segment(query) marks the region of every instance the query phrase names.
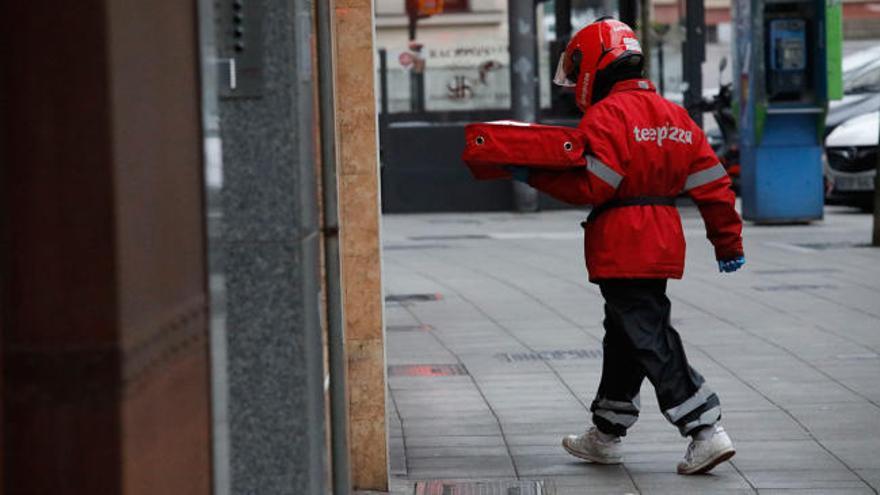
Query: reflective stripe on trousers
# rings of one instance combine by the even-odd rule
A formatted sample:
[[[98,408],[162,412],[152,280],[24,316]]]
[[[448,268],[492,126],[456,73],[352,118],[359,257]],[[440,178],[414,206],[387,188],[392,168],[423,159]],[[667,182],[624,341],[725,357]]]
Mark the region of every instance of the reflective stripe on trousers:
[[[686,435],[696,428],[704,426],[711,426],[720,420],[721,415],[720,402],[716,394],[703,384],[695,394],[677,406],[664,411],[664,414],[670,422],[676,425],[683,436]]]
[[[625,428],[629,428],[637,421],[640,408],[640,399],[637,394],[631,401],[622,401],[612,400],[605,398],[596,398],[591,405],[591,410],[595,416],[617,427]]]
[[[598,282],[605,301],[605,329],[602,377],[592,408],[594,424],[603,432],[623,436],[636,421],[639,414],[639,390],[646,377],[655,388],[661,410],[668,419],[677,426],[682,435],[686,435],[699,426],[710,425],[720,420],[720,403],[718,397],[705,385],[703,377],[689,365],[679,334],[670,324],[670,303],[665,294],[666,280],[629,279],[625,280],[603,280]]]

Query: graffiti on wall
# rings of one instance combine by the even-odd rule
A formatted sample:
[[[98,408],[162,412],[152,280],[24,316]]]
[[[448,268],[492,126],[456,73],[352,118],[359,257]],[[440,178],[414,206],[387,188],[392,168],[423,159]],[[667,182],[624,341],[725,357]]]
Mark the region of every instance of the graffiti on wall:
[[[501,62],[497,60],[488,60],[481,63],[477,66],[477,74],[475,78],[464,74],[454,74],[451,79],[446,85],[448,98],[452,100],[463,100],[471,98],[479,91],[490,86],[489,77],[490,73],[500,70],[503,66]]]

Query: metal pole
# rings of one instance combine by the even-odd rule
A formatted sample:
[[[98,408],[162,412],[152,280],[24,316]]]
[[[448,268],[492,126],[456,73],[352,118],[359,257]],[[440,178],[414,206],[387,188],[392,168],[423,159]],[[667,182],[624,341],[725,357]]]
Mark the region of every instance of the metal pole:
[[[664,44],[662,39],[658,41],[657,48],[657,57],[659,73],[659,87],[660,95],[665,97],[665,76],[664,53]]]
[[[872,245],[876,247],[880,247],[880,153],[878,153],[877,166],[875,174],[874,204]]]
[[[554,6],[555,22],[555,38],[561,45],[564,48],[571,36],[572,31],[571,16],[571,0],[555,0]]]
[[[652,43],[653,33],[651,23],[651,0],[641,0],[640,5],[640,30],[639,34],[644,58],[644,66],[646,74],[650,71],[653,42]]]
[[[423,68],[417,60],[410,71],[410,88],[411,110],[413,112],[420,113],[425,111],[424,84],[424,79]],[[414,49],[412,43],[416,41],[417,33],[418,11],[410,9],[408,13],[408,33],[410,44],[410,49],[415,52],[417,57],[421,59],[421,49]]]
[[[686,35],[682,48],[683,78],[687,86],[684,95],[685,108],[689,108],[690,116],[701,128],[703,124],[702,111],[699,107],[699,103],[702,99],[702,64],[705,59],[705,17],[703,0],[686,0]]]
[[[633,30],[637,30],[637,0],[619,0],[618,5],[619,15],[620,21],[630,26]]]
[[[219,154],[210,152],[209,142],[220,142],[220,115],[218,94],[219,82],[217,37],[215,30],[217,26],[214,0],[197,0],[199,31],[201,74],[201,97],[202,127],[204,146],[203,157],[206,177],[204,199],[206,214],[206,241],[208,272],[208,289],[211,300],[210,311],[209,339],[211,370],[213,488],[213,495],[231,495],[231,483],[230,425],[225,419],[229,417],[229,391],[227,346],[226,307],[224,267],[222,260],[222,240],[218,233],[223,211],[222,201],[216,182],[211,186],[207,177],[210,169],[219,176],[212,179],[218,182],[223,173],[223,164]]]
[[[380,72],[379,76],[380,80],[380,112],[383,117],[387,115],[389,106],[388,97],[387,50],[383,48],[379,50],[379,68]]]
[[[572,33],[571,12],[571,0],[555,0],[554,5],[555,29],[555,40],[551,43],[550,60],[551,62],[549,67],[551,80],[555,72],[556,64],[561,54],[565,49]],[[574,107],[573,103],[568,101],[563,94],[562,89],[554,84],[551,87],[551,106],[554,115],[566,114],[571,113]]]
[[[412,41],[416,39],[417,27],[418,15],[416,11],[408,12],[408,40]]]
[[[527,122],[535,122],[537,118],[537,91],[538,87],[535,21],[535,2],[531,0],[510,0],[508,9],[509,23],[509,45],[511,69],[510,79],[511,85],[511,105],[514,119]],[[538,192],[526,184],[513,181],[514,202],[517,211],[524,212],[536,211],[538,206]]]
[[[330,381],[330,410],[333,495],[347,495],[352,492],[350,472],[348,440],[348,399],[346,390],[347,378],[339,244],[337,162],[335,94],[333,58],[334,51],[333,28],[333,13],[329,2],[317,1],[317,37],[321,158],[325,278],[327,338]]]

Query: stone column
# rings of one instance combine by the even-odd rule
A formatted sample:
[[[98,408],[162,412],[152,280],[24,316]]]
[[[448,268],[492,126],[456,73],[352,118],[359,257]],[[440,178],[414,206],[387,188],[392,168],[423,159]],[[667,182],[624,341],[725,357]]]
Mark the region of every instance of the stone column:
[[[373,5],[371,0],[335,0],[336,100],[339,156],[341,228],[341,250],[344,290],[343,300],[346,325],[346,343],[348,359],[351,469],[355,489],[386,490],[388,485],[387,442],[385,423],[385,378],[383,304],[381,278],[380,219],[376,101],[374,91],[375,72],[374,65]]]
[[[227,407],[229,450],[227,486],[222,488],[232,494],[323,494],[326,488],[326,465],[323,344],[320,317],[320,258],[314,113],[313,28],[313,3],[306,0],[265,0],[261,2],[244,2],[245,29],[259,28],[259,35],[249,39],[240,52],[228,38],[235,35],[231,25],[222,25],[217,31],[221,59],[250,55],[251,66],[237,78],[241,88],[250,83],[246,95],[221,98],[219,106],[224,176],[211,244],[219,260],[214,278],[223,281],[220,290],[225,293]]]
[[[196,22],[193,3],[168,0],[151,2],[88,0],[69,3],[7,2],[0,23],[3,50],[0,162],[0,310],[2,326],[3,493],[128,494],[186,493],[207,495],[210,491],[209,393],[205,311],[206,304]]]

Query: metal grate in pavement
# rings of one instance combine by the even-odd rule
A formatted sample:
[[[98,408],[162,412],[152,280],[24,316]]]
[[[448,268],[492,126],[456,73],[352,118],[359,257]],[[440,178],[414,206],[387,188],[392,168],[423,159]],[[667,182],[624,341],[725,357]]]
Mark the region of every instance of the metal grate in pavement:
[[[468,219],[462,218],[460,219],[433,219],[427,220],[427,223],[434,224],[473,224],[475,225],[484,223],[482,221],[474,219]]]
[[[793,245],[804,248],[816,250],[846,249],[849,248],[859,248],[870,247],[870,244],[864,242],[860,243],[851,241],[832,241],[828,242],[802,243],[793,243]]]
[[[399,303],[422,302],[434,301],[442,299],[442,294],[423,294],[413,293],[411,294],[389,294],[385,296],[385,301],[392,303]]]
[[[420,250],[433,249],[447,249],[451,247],[451,246],[444,244],[418,244],[406,245],[400,244],[402,245],[387,245],[383,246],[383,250],[388,251]]]
[[[846,354],[840,354],[836,356],[838,359],[847,360],[871,360],[880,358],[880,357],[877,353],[868,353]]]
[[[505,481],[501,480],[493,481],[441,481],[436,480],[416,482],[414,495],[555,495],[556,491],[551,485],[543,481],[531,480]]]
[[[426,324],[419,325],[390,325],[386,326],[386,332],[409,332],[418,331],[425,332],[433,330],[433,326]]]
[[[763,286],[757,286],[753,287],[754,290],[762,292],[793,291],[813,290],[822,289],[837,289],[837,286],[829,284],[783,284],[785,285]]]
[[[460,234],[456,235],[434,235],[412,236],[408,237],[408,239],[418,241],[428,241],[432,240],[436,241],[451,240],[475,240],[490,239],[490,236],[485,234]]]
[[[601,349],[575,349],[571,350],[554,350],[533,352],[513,353],[501,353],[493,355],[497,359],[509,363],[535,361],[556,361],[580,359],[601,359],[603,354]]]
[[[751,270],[751,273],[762,275],[783,275],[806,274],[818,274],[837,273],[841,271],[840,269],[832,268],[787,268],[783,269],[775,269]]]
[[[388,375],[400,377],[443,377],[469,375],[467,370],[462,364],[424,364],[422,365],[394,365],[388,366]]]

